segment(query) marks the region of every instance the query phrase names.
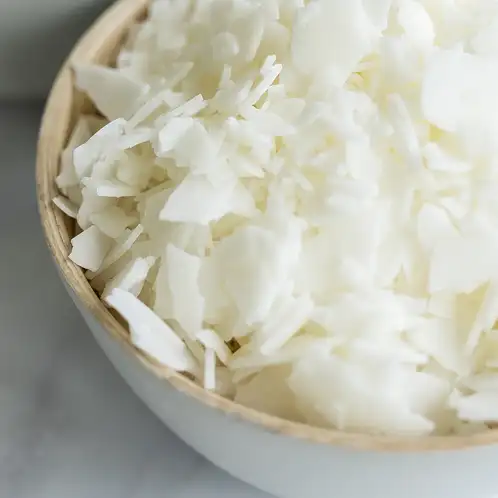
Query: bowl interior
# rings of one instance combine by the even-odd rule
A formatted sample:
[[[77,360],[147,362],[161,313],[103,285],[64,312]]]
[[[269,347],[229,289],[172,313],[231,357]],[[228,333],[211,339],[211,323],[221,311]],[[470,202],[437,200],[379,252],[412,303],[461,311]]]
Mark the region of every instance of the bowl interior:
[[[452,450],[475,446],[498,443],[498,430],[470,436],[451,436],[412,438],[345,433],[331,429],[323,429],[285,420],[256,411],[206,391],[188,378],[161,365],[134,347],[129,340],[129,335],[123,323],[104,306],[87,281],[82,270],[69,260],[70,242],[75,230],[75,223],[53,205],[52,198],[57,194],[55,179],[58,173],[60,156],[78,116],[82,114],[95,113],[95,108],[86,97],[75,89],[71,67],[75,64],[92,63],[112,65],[131,25],[145,17],[149,0],[120,0],[106,11],[86,33],[70,55],[56,79],[46,106],[40,129],[36,168],[38,205],[47,243],[54,259],[63,276],[80,300],[111,335],[134,353],[139,361],[154,374],[173,384],[179,390],[205,404],[229,414],[236,416],[274,432],[315,442],[378,451],[405,451]]]

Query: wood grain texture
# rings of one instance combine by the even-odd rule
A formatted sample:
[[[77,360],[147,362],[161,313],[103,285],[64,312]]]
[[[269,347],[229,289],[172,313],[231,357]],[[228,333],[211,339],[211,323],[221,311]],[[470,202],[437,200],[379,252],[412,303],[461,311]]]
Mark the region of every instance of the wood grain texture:
[[[146,369],[186,394],[211,407],[259,426],[264,430],[278,433],[285,436],[301,438],[317,444],[327,444],[365,450],[411,452],[453,450],[498,443],[498,430],[470,436],[458,436],[411,438],[363,435],[313,427],[285,420],[258,412],[206,391],[183,375],[162,366],[135,348],[130,341],[128,331],[103,304],[90,286],[81,269],[68,259],[73,227],[65,215],[54,206],[52,199],[56,194],[55,178],[58,172],[60,156],[77,116],[89,108],[85,97],[75,90],[71,68],[73,64],[93,62],[111,65],[129,26],[146,14],[148,0],[120,0],[105,13],[86,33],[71,54],[57,77],[46,106],[40,129],[36,170],[39,211],[48,246],[58,267],[64,278],[82,302],[113,338],[133,352]]]

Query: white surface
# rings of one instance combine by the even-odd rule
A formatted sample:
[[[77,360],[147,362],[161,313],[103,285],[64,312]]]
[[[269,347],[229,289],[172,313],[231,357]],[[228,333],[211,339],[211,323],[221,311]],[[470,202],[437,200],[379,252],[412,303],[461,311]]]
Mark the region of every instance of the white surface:
[[[95,342],[58,278],[43,241],[36,210],[34,182],[34,151],[40,108],[4,106],[0,108],[0,148],[2,152],[0,194],[0,497],[8,498],[269,498],[266,494],[256,491],[223,473],[190,450],[166,429],[132,392],[115,371]]]

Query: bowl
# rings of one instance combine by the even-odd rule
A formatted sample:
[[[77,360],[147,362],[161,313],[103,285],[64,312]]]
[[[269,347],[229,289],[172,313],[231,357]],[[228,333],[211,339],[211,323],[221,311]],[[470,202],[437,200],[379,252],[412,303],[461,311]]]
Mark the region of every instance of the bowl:
[[[125,326],[104,306],[87,281],[82,270],[68,259],[75,224],[54,206],[51,199],[56,195],[55,178],[58,172],[60,156],[78,114],[89,111],[92,105],[75,89],[71,67],[76,63],[93,62],[108,64],[112,63],[130,25],[146,15],[148,0],[120,0],[104,13],[80,40],[58,75],[47,102],[40,129],[36,171],[39,210],[48,246],[67,290],[102,349],[133,390],[170,429],[194,449],[218,466],[245,481],[280,498],[325,498],[329,497],[356,498],[366,495],[387,498],[418,498],[422,497],[455,498],[489,498],[498,491],[498,477],[495,461],[498,456],[498,430],[469,436],[411,438],[363,435],[314,427],[281,419],[258,412],[206,391],[186,377],[156,363],[133,346]]]

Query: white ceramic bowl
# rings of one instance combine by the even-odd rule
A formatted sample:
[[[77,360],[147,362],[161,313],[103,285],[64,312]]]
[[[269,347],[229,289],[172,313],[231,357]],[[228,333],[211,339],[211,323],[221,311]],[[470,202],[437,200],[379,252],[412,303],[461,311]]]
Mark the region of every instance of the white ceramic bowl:
[[[148,0],[121,0],[103,15],[78,44],[57,78],[48,101],[40,132],[37,165],[37,178],[39,209],[48,244],[68,291],[96,339],[112,362],[134,391],[167,426],[189,445],[217,465],[240,479],[282,498],[358,498],[363,497],[402,498],[491,498],[498,493],[498,447],[498,431],[466,437],[401,438],[395,437],[377,437],[316,428],[283,420],[251,410],[204,390],[180,374],[159,365],[132,346],[126,329],[101,302],[89,285],[80,269],[68,259],[73,224],[50,202],[56,192],[54,180],[58,170],[59,158],[76,116],[89,106],[87,101],[74,90],[71,65],[76,62],[110,63],[130,24],[145,14]]]

